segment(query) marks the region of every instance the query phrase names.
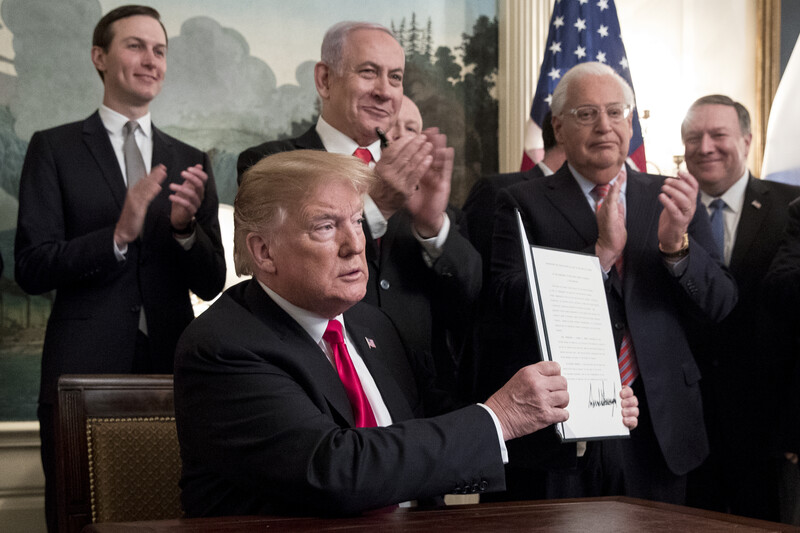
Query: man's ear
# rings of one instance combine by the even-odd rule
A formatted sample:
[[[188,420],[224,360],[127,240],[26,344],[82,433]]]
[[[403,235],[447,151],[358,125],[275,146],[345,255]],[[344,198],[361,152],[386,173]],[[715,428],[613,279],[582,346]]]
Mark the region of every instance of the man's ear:
[[[101,47],[97,46],[93,46],[91,50],[91,58],[92,62],[97,70],[104,73],[106,69],[105,65],[105,61],[106,53]]]
[[[270,241],[260,234],[256,233],[248,233],[246,240],[247,248],[253,260],[255,268],[262,272],[272,274],[276,273],[276,266],[271,253]]]
[[[330,93],[330,83],[332,75],[332,69],[326,64],[322,62],[318,62],[315,66],[314,71],[314,76],[316,88],[318,93],[323,100],[328,100]]]
[[[749,155],[749,150],[751,145],[752,139],[752,135],[753,134],[749,133],[747,135],[743,136],[743,138],[745,146],[744,154],[745,158]]]
[[[551,124],[553,128],[555,138],[559,144],[563,144],[564,140],[563,141],[563,136],[561,131],[562,123],[563,125],[561,118],[558,116],[551,116]]]

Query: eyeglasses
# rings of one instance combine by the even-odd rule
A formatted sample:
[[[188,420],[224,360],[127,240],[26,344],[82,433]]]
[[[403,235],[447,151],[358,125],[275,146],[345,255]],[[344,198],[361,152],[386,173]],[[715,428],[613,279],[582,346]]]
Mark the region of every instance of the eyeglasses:
[[[568,111],[569,114],[573,115],[578,123],[584,125],[593,125],[598,121],[603,110],[599,107],[592,105],[583,105]],[[612,104],[603,109],[611,122],[617,123],[628,118],[631,111],[631,106],[624,104]]]

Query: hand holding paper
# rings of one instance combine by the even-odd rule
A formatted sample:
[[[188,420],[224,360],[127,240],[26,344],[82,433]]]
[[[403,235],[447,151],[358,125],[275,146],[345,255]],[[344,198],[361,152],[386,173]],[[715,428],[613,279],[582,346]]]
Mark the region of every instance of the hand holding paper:
[[[569,402],[566,379],[561,375],[559,363],[548,361],[522,367],[503,387],[489,398],[484,404],[498,416],[505,441],[532,433],[553,424],[566,421],[569,417],[566,407]]]

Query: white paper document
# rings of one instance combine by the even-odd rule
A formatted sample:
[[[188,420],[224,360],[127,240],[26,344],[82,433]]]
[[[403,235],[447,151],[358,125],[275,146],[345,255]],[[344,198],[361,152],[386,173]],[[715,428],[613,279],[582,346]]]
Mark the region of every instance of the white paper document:
[[[561,373],[567,380],[569,396],[569,420],[555,426],[563,441],[590,440],[624,437],[630,435],[622,420],[620,391],[621,383],[613,334],[607,305],[602,271],[597,256],[534,246],[529,244],[519,212],[517,214],[525,265],[541,358],[558,362],[561,366]]]

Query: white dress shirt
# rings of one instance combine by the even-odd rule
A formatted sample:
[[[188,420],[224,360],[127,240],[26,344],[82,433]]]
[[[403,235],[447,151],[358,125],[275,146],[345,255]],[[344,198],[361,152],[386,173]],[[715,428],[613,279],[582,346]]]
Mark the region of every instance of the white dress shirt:
[[[320,115],[316,128],[318,134],[326,151],[333,153],[352,155],[357,148],[364,148],[370,151],[373,159],[370,163],[370,168],[374,168],[381,155],[380,139],[367,146],[361,147],[352,139],[329,124]],[[412,226],[412,233],[421,245],[423,252],[423,258],[428,266],[432,266],[433,262],[440,257],[450,229],[450,220],[445,212],[443,224],[438,234],[430,238],[422,238]],[[385,235],[388,227],[388,221],[373,200],[367,193],[362,196],[364,205],[363,209],[373,240],[377,240]]]
[[[749,172],[746,168],[744,174],[730,187],[719,197],[714,197],[701,190],[700,194],[702,203],[706,208],[708,214],[711,215],[710,203],[716,198],[720,198],[724,201],[726,205],[723,211],[724,239],[724,248],[723,261],[724,265],[729,266],[736,237],[736,232],[744,205],[745,195],[749,176]]]

